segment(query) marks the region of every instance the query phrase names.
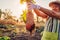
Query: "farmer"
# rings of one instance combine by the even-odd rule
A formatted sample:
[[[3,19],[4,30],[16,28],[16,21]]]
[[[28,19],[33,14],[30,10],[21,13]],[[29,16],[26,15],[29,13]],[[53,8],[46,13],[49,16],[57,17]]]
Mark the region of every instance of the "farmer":
[[[44,31],[52,32],[56,33],[57,32],[58,34],[59,26],[60,14],[60,2],[58,1],[52,1],[54,2],[50,2],[49,5],[49,6],[52,10],[47,9],[42,7],[38,5],[34,5],[34,4],[30,2],[31,3],[28,3],[29,6],[28,7],[33,9],[35,13],[39,16],[47,19],[46,24],[45,30]],[[43,34],[43,36],[44,36],[44,35]],[[43,40],[43,39],[42,38],[42,40]]]

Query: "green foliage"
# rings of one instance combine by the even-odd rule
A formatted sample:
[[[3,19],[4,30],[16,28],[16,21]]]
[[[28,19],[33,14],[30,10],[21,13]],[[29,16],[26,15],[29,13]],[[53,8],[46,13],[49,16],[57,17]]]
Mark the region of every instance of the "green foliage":
[[[4,37],[0,37],[0,40],[10,40],[10,37],[6,36],[2,36]]]
[[[44,27],[43,26],[39,28],[36,28],[36,32],[40,33],[44,31]]]
[[[25,10],[24,9],[22,16],[23,21],[26,23],[26,15],[27,11]]]
[[[43,40],[58,40],[58,33],[50,32],[45,31],[43,34],[42,39]]]
[[[9,24],[5,26],[8,28],[9,29],[13,28],[12,27],[12,25]]]

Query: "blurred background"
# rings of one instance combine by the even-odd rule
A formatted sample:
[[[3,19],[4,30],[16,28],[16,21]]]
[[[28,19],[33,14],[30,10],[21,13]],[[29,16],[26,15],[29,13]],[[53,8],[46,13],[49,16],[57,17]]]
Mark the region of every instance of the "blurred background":
[[[24,18],[25,14],[23,13],[27,13],[23,10],[26,10],[26,3],[22,4],[24,5],[20,4],[20,0],[0,0],[0,36],[9,36],[13,35],[14,37],[15,34],[19,35],[23,33],[27,33],[28,32],[25,27],[25,19]],[[34,20],[36,28],[36,32],[41,33],[41,31],[45,30],[44,29],[46,20],[44,18],[37,16],[34,12],[33,10],[34,18]],[[36,4],[37,4],[48,9],[50,9],[49,6],[49,2],[54,1],[56,0],[35,0]]]

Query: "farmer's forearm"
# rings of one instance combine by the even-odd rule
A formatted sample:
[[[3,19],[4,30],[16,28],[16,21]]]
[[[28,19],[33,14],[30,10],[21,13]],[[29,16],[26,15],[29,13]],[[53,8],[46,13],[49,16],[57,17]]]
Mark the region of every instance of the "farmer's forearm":
[[[41,7],[39,10],[43,12],[49,16],[52,17],[59,19],[60,19],[60,14],[58,14],[54,12],[51,10],[46,9]]]
[[[41,7],[39,10],[43,12],[49,16],[52,16],[54,13],[52,11]]]
[[[49,17],[44,13],[37,9],[34,9],[34,12],[39,16],[45,18]]]

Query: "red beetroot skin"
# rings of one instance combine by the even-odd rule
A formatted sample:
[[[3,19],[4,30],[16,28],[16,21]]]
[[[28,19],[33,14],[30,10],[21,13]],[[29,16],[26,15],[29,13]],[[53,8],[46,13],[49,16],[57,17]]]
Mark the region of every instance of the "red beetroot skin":
[[[28,30],[28,31],[32,28],[30,24],[26,24],[26,30]]]

